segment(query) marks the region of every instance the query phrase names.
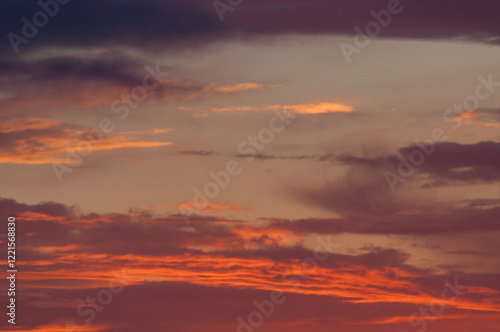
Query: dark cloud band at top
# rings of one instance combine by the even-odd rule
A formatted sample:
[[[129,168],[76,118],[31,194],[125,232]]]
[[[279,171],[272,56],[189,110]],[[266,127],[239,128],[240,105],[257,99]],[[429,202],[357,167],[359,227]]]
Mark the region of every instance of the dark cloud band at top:
[[[28,45],[21,45],[28,51],[43,47],[126,47],[145,48],[152,51],[183,45],[196,47],[204,43],[223,38],[265,35],[300,34],[322,35],[327,34],[356,35],[354,29],[357,25],[363,32],[368,22],[375,20],[372,11],[379,12],[387,9],[388,1],[384,0],[327,1],[323,0],[308,1],[300,0],[272,2],[257,0],[240,5],[228,14],[224,22],[220,21],[215,10],[210,2],[194,0],[190,1],[159,1],[155,0],[139,1],[128,0],[124,1],[110,0],[105,2],[94,0],[85,1],[75,0],[59,7],[59,12],[31,39]],[[500,4],[494,1],[482,0],[472,2],[464,0],[457,1],[447,0],[435,1],[420,0],[412,2],[401,1],[402,13],[392,17],[390,24],[380,30],[380,37],[411,39],[445,39],[464,40],[496,44],[500,43],[500,28],[497,21]],[[5,37],[10,31],[22,36],[23,16],[31,22],[34,14],[41,10],[37,1],[4,1],[0,7],[0,11],[5,15],[0,22],[0,30]],[[13,55],[12,46],[6,36],[0,44],[0,52],[6,55]]]

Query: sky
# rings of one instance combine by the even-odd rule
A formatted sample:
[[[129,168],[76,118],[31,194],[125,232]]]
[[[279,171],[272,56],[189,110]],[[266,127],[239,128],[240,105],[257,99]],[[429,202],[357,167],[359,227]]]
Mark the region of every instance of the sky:
[[[24,1],[4,0],[0,5],[0,241],[6,251],[8,218],[16,218],[17,266],[16,325],[2,319],[0,331],[64,332],[68,331],[127,332],[306,332],[312,331],[367,332],[498,332],[500,323],[500,92],[500,47],[499,3],[491,0],[308,0],[176,0],[58,0]],[[0,302],[8,305],[8,282],[1,282]]]

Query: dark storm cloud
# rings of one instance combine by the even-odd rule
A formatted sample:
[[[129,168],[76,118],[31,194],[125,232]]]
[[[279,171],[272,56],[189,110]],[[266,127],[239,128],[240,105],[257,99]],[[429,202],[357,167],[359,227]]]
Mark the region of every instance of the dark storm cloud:
[[[497,217],[500,213],[500,207],[482,208],[449,208],[437,209],[428,207],[422,211],[418,210],[377,216],[369,216],[363,211],[359,211],[360,216],[351,216],[343,218],[327,219],[282,220],[273,222],[275,228],[294,231],[299,234],[308,233],[333,234],[351,233],[368,234],[426,235],[440,235],[474,232],[487,232],[500,231],[500,222]],[[336,211],[336,205],[332,205],[331,210]]]
[[[32,205],[25,204],[16,202],[14,199],[0,198],[0,216],[1,220],[6,219],[10,216],[24,212],[30,211],[45,214],[50,216],[59,217],[71,217],[73,214],[73,208],[62,204],[51,202],[43,202],[38,204]]]
[[[486,183],[500,181],[500,143],[488,141],[471,144],[462,144],[450,142],[444,142],[436,144],[434,152],[426,157],[422,165],[415,167],[416,172],[428,175],[442,185],[475,183],[482,182]],[[397,174],[397,169],[401,162],[401,157],[407,161],[410,154],[414,151],[420,151],[419,146],[407,146],[399,149],[399,156],[395,155],[383,157],[368,158],[349,155],[329,155],[328,158],[319,158],[320,161],[329,161],[352,166],[357,166],[378,173],[387,171],[391,171]],[[383,188],[377,191],[382,194],[386,189]],[[364,176],[372,178],[370,174]],[[353,183],[347,183],[350,187]],[[359,182],[359,178],[354,179]]]
[[[0,60],[0,70],[5,76],[10,78],[10,84],[16,83],[16,77],[24,84],[22,78],[29,77],[31,82],[46,83],[53,80],[72,79],[78,79],[83,81],[94,80],[104,80],[122,85],[131,85],[141,83],[144,70],[146,64],[139,59],[127,58],[122,55],[103,55],[99,56],[88,57],[64,56],[57,56],[46,59],[34,60],[27,62],[20,62],[9,59]]]
[[[466,0],[456,1],[448,0],[432,1],[428,0],[410,1],[404,1],[400,2],[403,7],[402,13],[394,17],[390,25],[382,30],[382,36],[406,38],[423,38],[427,39],[444,38],[457,38],[484,41],[488,38],[496,38],[495,42],[499,42],[500,28],[495,22],[497,16],[493,13],[498,12],[500,4],[494,1],[484,0],[472,2]],[[353,27],[358,26],[363,30],[366,23],[373,19],[370,13],[371,10],[379,11],[387,8],[389,1],[381,0],[330,1],[326,0],[304,1],[282,1],[271,3],[261,0],[253,3],[259,3],[259,10],[236,12],[234,16],[249,18],[257,14],[261,15],[258,31],[270,31],[272,27],[281,32],[318,33],[340,33],[353,34]],[[279,15],[281,19],[277,23],[273,24],[270,19]]]
[[[293,188],[291,192],[294,198],[307,204],[325,209],[347,217],[374,217],[395,215],[408,210],[425,210],[432,213],[425,216],[397,216],[394,220],[401,221],[410,218],[422,219],[418,226],[407,228],[417,232],[445,231],[451,224],[440,230],[448,221],[455,220],[456,224],[453,228],[458,231],[472,230],[469,226],[474,224],[474,220],[481,220],[480,228],[497,231],[499,224],[490,219],[494,213],[498,213],[498,208],[486,209],[482,208],[498,205],[494,200],[478,200],[467,202],[469,210],[464,210],[457,214],[449,212],[456,219],[449,219],[444,212],[430,218],[425,218],[433,215],[434,211],[429,211],[429,203],[424,203],[425,199],[404,192],[394,195],[390,188],[384,175],[387,171],[398,175],[398,169],[404,159],[408,163],[410,152],[421,150],[416,146],[408,146],[399,149],[399,156],[394,155],[383,157],[368,158],[345,155],[330,155],[323,160],[349,167],[344,176],[319,188]],[[480,142],[473,144],[445,143],[436,144],[434,152],[425,158],[423,164],[414,167],[415,172],[406,179],[418,181],[422,187],[479,184],[494,184],[500,182],[500,143],[492,142]],[[382,228],[386,232],[390,233],[398,230],[400,225],[406,225],[402,222],[394,226],[393,230]],[[442,218],[442,222],[426,226],[429,220],[435,220]],[[391,219],[386,219],[386,224],[392,224]]]
[[[149,93],[154,101],[193,98],[201,95],[206,89],[205,85],[195,80],[178,78],[174,79],[162,77],[170,72],[171,67],[160,64],[151,64],[142,59],[126,55],[120,52],[112,52],[108,54],[93,54],[55,56],[22,61],[12,58],[0,59],[0,89],[6,94],[0,101],[3,109],[2,114],[7,117],[22,114],[28,110],[43,113],[46,107],[74,107],[78,109],[105,105],[110,106],[113,101],[131,93],[132,87],[141,87],[145,84],[157,86]]]
[[[374,0],[336,1],[318,0],[267,1],[256,0],[242,4],[231,12],[226,12],[226,20],[221,23],[211,1],[169,1],[149,0],[145,1],[91,0],[73,0],[60,8],[59,12],[38,34],[28,45],[21,45],[26,51],[46,46],[81,47],[100,47],[127,46],[139,48],[147,48],[152,51],[185,45],[197,46],[206,42],[221,38],[257,35],[277,35],[290,33],[309,34],[355,34],[353,27],[358,26],[364,31],[364,25],[373,19],[370,10],[380,11],[387,8],[388,0]],[[381,36],[401,38],[446,39],[466,40],[499,44],[500,40],[500,27],[497,22],[500,3],[490,0],[466,1],[443,0],[439,1],[420,0],[416,1],[401,1],[403,12],[392,18],[392,23],[381,30]],[[40,10],[37,1],[9,1],[3,1],[0,10],[5,15],[0,22],[0,30],[5,37],[10,31],[21,35],[22,17],[32,18],[33,14]],[[4,37],[0,50],[4,54],[13,53],[9,40]]]
[[[439,179],[447,180],[450,182],[468,183],[481,182],[491,182],[500,180],[500,143],[494,142],[479,142],[475,144],[441,143],[436,146],[436,150],[420,168],[420,171],[427,173]],[[412,147],[407,147],[400,150],[402,154],[407,155],[412,151]]]
[[[218,29],[219,23],[218,19],[195,4],[183,1],[150,1],[112,0],[108,1],[88,0],[74,0],[60,7],[59,12],[46,26],[41,28],[38,34],[27,44],[20,47],[28,50],[43,46],[83,47],[116,46],[150,47],[154,49],[162,49],[174,46],[189,37],[194,44],[197,40],[202,40]],[[31,19],[40,8],[36,1],[5,1],[0,8],[2,12],[6,14],[1,21],[0,30],[4,36],[10,31],[20,35],[23,23],[20,19],[25,16]],[[8,38],[4,38],[1,44],[1,52],[13,52]]]

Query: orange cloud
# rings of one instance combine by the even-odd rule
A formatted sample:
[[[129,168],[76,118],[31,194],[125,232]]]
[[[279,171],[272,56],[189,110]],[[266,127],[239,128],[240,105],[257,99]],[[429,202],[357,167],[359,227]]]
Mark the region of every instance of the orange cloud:
[[[70,87],[62,87],[56,90],[46,90],[38,91],[29,98],[14,97],[2,100],[2,107],[11,113],[17,113],[17,111],[39,109],[46,107],[76,108],[80,109],[85,108],[92,108],[102,106],[110,106],[113,100],[124,94],[130,93],[130,89],[123,87],[116,87],[103,84],[96,84],[91,86],[83,86],[76,90]]]
[[[148,148],[165,146],[173,143],[168,142],[146,141],[126,137],[127,132],[120,132],[106,138],[101,131],[101,140],[89,141],[84,136],[85,130],[72,125],[66,124],[56,120],[46,119],[29,118],[27,119],[19,119],[3,124],[0,128],[0,132],[6,134],[4,144],[8,145],[11,149],[3,149],[0,153],[0,163],[23,164],[38,164],[65,163],[67,154],[80,148],[80,145],[86,145],[82,148],[85,152],[89,145],[92,151],[103,151],[124,148]],[[134,133],[167,133],[168,129],[153,129],[148,131],[136,132]]]
[[[235,112],[258,111],[269,111],[275,109],[280,109],[289,112],[299,114],[313,114],[336,113],[346,113],[353,112],[354,108],[348,105],[337,103],[321,102],[323,103],[311,104],[305,104],[283,105],[279,104],[275,105],[269,105],[260,107],[242,106],[235,106],[216,108],[218,107],[211,108],[211,111],[216,113],[225,112]]]
[[[480,116],[481,115],[479,113],[473,110],[470,110],[465,112],[453,120],[454,122],[458,122],[463,121],[467,125],[474,125],[477,127],[485,127],[500,128],[500,123],[490,123],[482,121],[477,120]]]
[[[210,110],[213,112],[219,113],[224,112],[234,112],[253,111],[258,111],[259,109],[254,107],[244,106],[242,107],[233,107],[215,108],[215,107]]]
[[[262,247],[252,245],[255,239],[267,238],[277,240],[268,243],[271,249],[276,245],[285,243],[292,249],[300,245],[301,239],[298,235],[270,230],[263,225],[256,227],[252,224],[232,222],[221,225],[227,232],[225,238],[216,237],[212,242],[201,241],[211,224],[219,223],[208,221],[189,231],[191,235],[183,245],[187,248],[204,254],[175,253],[159,256],[125,253],[95,253],[91,246],[70,244],[26,246],[45,255],[45,260],[26,260],[20,263],[24,270],[23,275],[26,280],[26,288],[38,289],[41,280],[73,280],[81,285],[74,285],[70,287],[104,287],[113,277],[113,271],[125,267],[128,284],[142,284],[147,281],[173,281],[214,287],[225,286],[240,288],[251,288],[261,290],[289,292],[307,295],[321,295],[342,298],[347,302],[356,303],[402,303],[427,305],[436,299],[426,288],[418,283],[420,275],[394,267],[384,267],[376,268],[355,263],[357,256],[352,256],[352,262],[332,267],[328,262],[320,263],[314,268],[304,267],[303,260],[306,256],[292,259],[274,260],[257,254],[243,257],[234,257],[222,254],[223,250],[247,250],[256,249],[259,253]],[[500,312],[500,305],[491,299],[499,298],[500,292],[487,287],[470,287],[466,293],[452,302],[447,302],[446,306],[480,312]],[[96,219],[77,219],[71,222],[71,227],[74,232],[92,225],[92,235],[114,222],[112,216],[103,215]],[[31,213],[19,216],[26,220],[45,217]],[[159,225],[166,226],[165,221],[155,222],[148,227]],[[331,260],[344,259],[350,256],[339,256]],[[232,239],[226,236],[231,233],[238,236]],[[69,287],[62,282],[59,288],[64,289]],[[467,292],[475,295],[477,299],[468,297]],[[399,320],[395,317],[393,322],[387,321],[385,323],[395,323]],[[66,224],[58,220],[53,220],[59,224]],[[51,266],[50,271],[45,268]],[[307,278],[300,278],[305,274]]]
[[[263,84],[253,83],[239,83],[241,84],[232,85],[228,85],[216,87],[213,87],[212,90],[214,93],[222,95],[229,95],[248,91],[263,90],[266,88]]]
[[[61,122],[56,120],[40,118],[25,118],[23,119],[16,119],[11,121],[7,123],[0,124],[0,133],[7,133],[16,132],[35,129],[42,129],[60,126]]]
[[[105,288],[115,277],[115,271],[121,271],[128,285],[142,286],[155,282],[177,282],[190,285],[266,291],[278,291],[304,295],[318,295],[351,304],[406,304],[426,306],[440,299],[441,281],[448,277],[437,275],[401,264],[375,252],[365,255],[332,253],[317,265],[304,264],[306,258],[314,257],[313,253],[305,248],[306,234],[272,228],[273,220],[259,220],[252,222],[237,220],[223,220],[213,217],[201,218],[187,226],[179,215],[156,218],[147,213],[97,215],[93,213],[78,217],[72,211],[61,216],[60,208],[53,207],[55,216],[44,214],[50,212],[46,206],[37,206],[36,210],[17,214],[30,232],[37,231],[35,235],[23,238],[24,247],[27,251],[19,265],[22,269],[24,281],[23,289],[40,297],[32,303],[39,308],[53,306],[58,299],[38,296],[41,291],[58,289],[66,291]],[[446,308],[457,308],[434,318],[441,319],[484,317],[498,316],[500,311],[499,292],[489,281],[486,285],[470,287],[453,301],[445,301]],[[378,316],[360,316],[359,322],[372,325],[404,323],[401,313],[386,312]],[[214,208],[234,208],[221,204],[214,204]],[[68,305],[69,301],[57,304],[61,307]],[[345,323],[356,325],[358,321]]]
[[[42,280],[79,280],[88,286],[89,281],[94,287],[104,287],[113,277],[113,270],[126,265],[127,284],[141,284],[147,281],[160,281],[181,282],[214,287],[225,286],[241,288],[250,288],[269,291],[274,290],[299,294],[331,296],[343,298],[345,302],[358,303],[402,303],[428,305],[438,298],[429,294],[420,286],[411,280],[417,277],[397,268],[378,269],[365,267],[354,264],[332,269],[320,266],[304,270],[301,259],[279,262],[264,258],[233,258],[220,255],[196,255],[186,254],[158,257],[132,254],[116,255],[93,254],[81,253],[77,254],[59,251],[50,255],[57,262],[76,263],[93,262],[92,267],[84,265],[80,270],[71,265],[67,268],[59,268],[53,267],[48,271],[44,269],[36,272],[28,269],[34,262],[27,262],[22,264],[25,270],[23,275],[27,281],[26,287],[38,287],[36,282]],[[467,310],[482,312],[500,312],[500,305],[489,301],[478,301],[465,297],[459,297],[453,301],[446,301],[446,306]],[[485,294],[497,298],[500,292],[485,288]],[[308,275],[305,279],[299,276]],[[63,285],[61,289],[68,287]],[[302,279],[300,283],[295,282]]]
[[[15,113],[19,111],[32,109],[39,109],[47,107],[58,108],[75,108],[80,109],[85,108],[106,107],[110,108],[113,101],[118,100],[123,104],[128,102],[120,98],[131,94],[131,87],[127,86],[119,86],[97,82],[91,85],[83,85],[76,89],[70,84],[61,83],[58,89],[40,88],[34,92],[30,92],[30,98],[23,98],[20,96],[15,96],[8,98],[2,99],[2,107],[11,113]],[[264,89],[265,85],[254,83],[246,83],[238,84],[233,86],[229,85],[218,87],[214,85],[205,85],[196,81],[184,80],[163,79],[160,83],[162,88],[160,88],[147,92],[147,99],[142,103],[150,105],[160,102],[171,102],[179,100],[192,100],[201,97],[206,97],[212,94],[223,95],[232,95],[241,92]],[[28,90],[30,86],[23,87]]]
[[[271,108],[278,108],[295,113],[300,114],[313,114],[336,113],[346,113],[353,112],[353,107],[348,105],[337,103],[321,102],[323,103],[311,104],[307,104],[285,105],[276,105]]]

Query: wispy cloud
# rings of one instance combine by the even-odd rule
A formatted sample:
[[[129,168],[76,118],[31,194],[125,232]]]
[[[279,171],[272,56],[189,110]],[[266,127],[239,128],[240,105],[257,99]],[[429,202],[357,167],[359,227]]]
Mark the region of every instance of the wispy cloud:
[[[150,141],[139,140],[129,136],[127,132],[118,132],[106,137],[102,134],[101,140],[97,143],[90,143],[86,133],[90,132],[90,128],[85,128],[50,119],[36,118],[18,119],[3,124],[0,128],[0,163],[25,164],[39,164],[66,163],[68,154],[78,149],[86,149],[81,145],[91,145],[92,151],[105,151],[126,148],[150,148],[170,145],[170,142]],[[169,132],[163,129],[153,129],[142,133],[162,133]]]

